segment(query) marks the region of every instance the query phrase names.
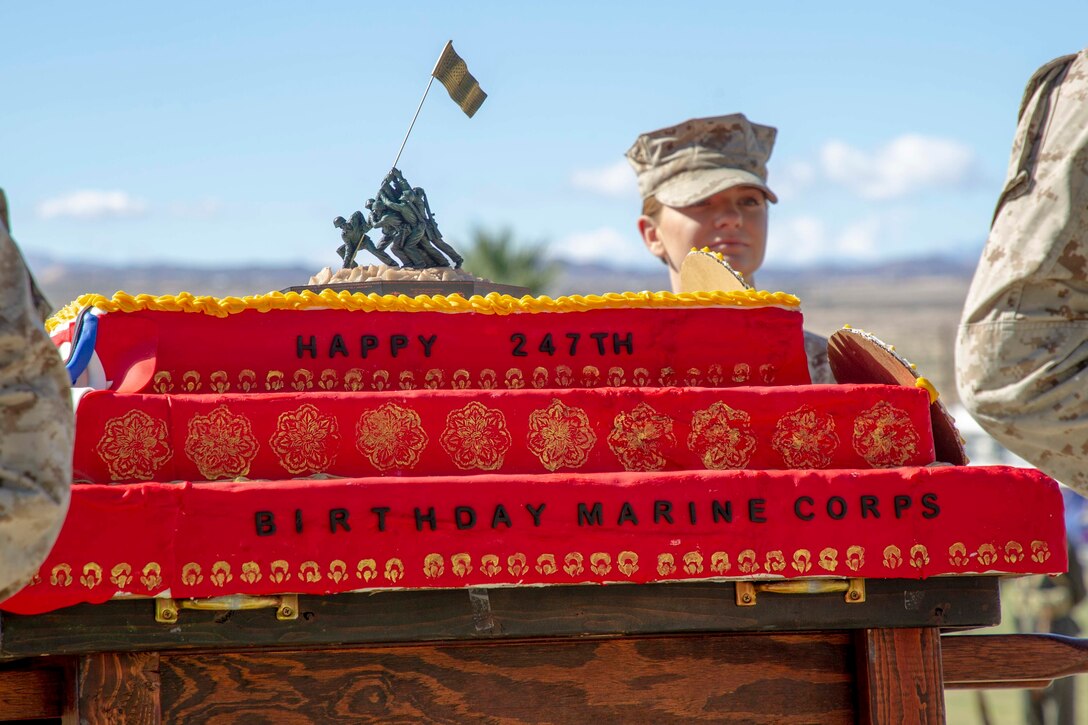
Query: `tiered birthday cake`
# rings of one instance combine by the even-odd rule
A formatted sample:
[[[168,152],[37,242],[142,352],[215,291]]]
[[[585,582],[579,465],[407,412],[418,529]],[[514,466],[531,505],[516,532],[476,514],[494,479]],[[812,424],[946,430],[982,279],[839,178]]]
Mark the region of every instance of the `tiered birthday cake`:
[[[1058,486],[1035,470],[940,465],[935,454],[930,391],[924,386],[857,384],[818,386],[809,384],[798,300],[788,294],[745,291],[694,294],[634,293],[562,298],[388,296],[305,292],[237,298],[86,296],[59,312],[51,330],[79,387],[94,388],[78,401],[73,505],[59,541],[32,584],[1,606],[15,612],[34,612],[121,596],[206,597],[238,594],[333,593],[367,589],[606,583],[765,577],[917,577],[962,573],[1052,573],[1064,570],[1064,535]]]

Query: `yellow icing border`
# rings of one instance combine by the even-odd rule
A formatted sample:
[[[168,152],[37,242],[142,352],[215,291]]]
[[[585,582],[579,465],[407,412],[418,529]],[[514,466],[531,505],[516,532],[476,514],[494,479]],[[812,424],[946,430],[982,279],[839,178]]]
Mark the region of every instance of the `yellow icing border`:
[[[460,295],[386,295],[338,292],[327,289],[318,294],[308,290],[301,292],[272,292],[255,296],[217,298],[209,296],[197,296],[184,292],[174,295],[133,295],[120,291],[111,298],[95,294],[86,294],[62,308],[46,322],[49,331],[64,323],[75,319],[81,310],[92,306],[106,312],[131,312],[145,310],[177,312],[196,312],[221,317],[251,309],[266,312],[270,310],[338,309],[358,311],[437,312],[456,313],[469,312],[500,315],[520,313],[575,312],[597,309],[704,307],[710,306],[799,308],[799,298],[787,293],[759,291],[694,293],[675,294],[668,292],[632,292],[563,296],[558,298],[525,296],[520,298],[494,293],[466,298]]]

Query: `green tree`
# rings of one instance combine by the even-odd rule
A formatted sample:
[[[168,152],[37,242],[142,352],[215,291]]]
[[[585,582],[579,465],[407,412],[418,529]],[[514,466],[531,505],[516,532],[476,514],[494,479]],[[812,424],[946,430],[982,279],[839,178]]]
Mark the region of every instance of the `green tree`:
[[[546,258],[546,242],[528,244],[516,242],[513,232],[509,227],[495,231],[476,227],[471,234],[470,247],[465,251],[463,268],[475,275],[502,284],[508,284],[526,287],[532,295],[540,294],[556,277],[559,271],[558,266]]]

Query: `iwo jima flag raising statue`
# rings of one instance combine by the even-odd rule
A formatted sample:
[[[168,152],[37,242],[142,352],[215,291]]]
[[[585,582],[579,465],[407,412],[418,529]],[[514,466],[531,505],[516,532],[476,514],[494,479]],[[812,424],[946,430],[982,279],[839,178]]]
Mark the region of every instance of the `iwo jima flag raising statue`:
[[[463,259],[454,248],[444,241],[424,190],[410,185],[396,166],[434,79],[438,79],[469,118],[473,117],[487,97],[469,71],[465,62],[454,50],[451,40],[446,45],[432,72],[425,91],[389,173],[385,178],[376,196],[366,201],[367,216],[357,210],[347,219],[341,216],[334,219],[334,226],[342,230],[343,244],[336,250],[343,261],[342,269],[354,269],[358,267],[356,256],[359,251],[369,252],[389,267],[422,268],[450,267],[460,268]],[[368,234],[373,230],[380,230],[383,238],[376,246]]]
[[[963,636],[943,645],[939,628],[994,625],[1000,604],[995,574],[1054,574],[1067,568],[1058,484],[1035,470],[960,465],[953,431],[937,427],[938,394],[907,368],[887,377],[871,370],[873,340],[856,334],[836,345],[838,386],[811,384],[797,297],[747,288],[709,251],[690,254],[681,267],[682,292],[630,292],[565,297],[459,294],[456,278],[436,277],[434,294],[402,293],[430,273],[459,274],[459,255],[444,244],[425,194],[396,169],[400,157],[367,207],[335,222],[344,235],[342,272],[355,273],[360,250],[376,256],[394,289],[364,287],[368,294],[319,283],[294,292],[216,299],[189,295],[85,295],[53,316],[48,326],[78,388],[71,507],[54,549],[26,587],[0,604],[0,717],[52,717],[68,707],[80,722],[291,721],[578,721],[937,722],[943,718],[942,681],[960,684],[1001,679],[978,668],[987,650]],[[485,97],[449,44],[433,72],[470,116]],[[1047,674],[1020,657],[1013,678]],[[905,367],[885,348],[884,362]]]

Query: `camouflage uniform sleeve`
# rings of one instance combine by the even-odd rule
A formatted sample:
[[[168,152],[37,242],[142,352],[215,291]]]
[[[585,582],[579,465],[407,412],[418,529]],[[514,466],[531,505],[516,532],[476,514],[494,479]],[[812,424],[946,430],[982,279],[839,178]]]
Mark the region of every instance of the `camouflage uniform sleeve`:
[[[33,284],[21,256],[5,227],[0,223],[0,602],[29,581],[48,553],[61,527],[69,501],[74,426],[68,379],[60,356],[43,329],[41,316],[34,303]]]
[[[989,237],[971,285],[957,339],[956,358],[957,387],[964,405],[987,431],[1008,448],[1082,494],[1088,494],[1088,304],[1088,54],[1087,50],[1048,63],[1030,80],[1022,105],[1005,188],[1000,197]]]
[[[817,334],[805,331],[804,336],[805,350],[812,384],[836,384],[829,362],[827,349],[828,347],[828,339]]]

